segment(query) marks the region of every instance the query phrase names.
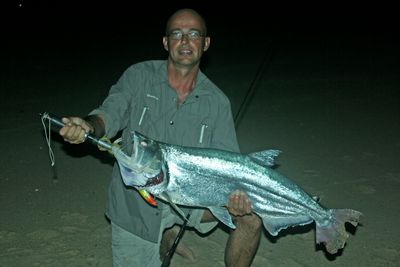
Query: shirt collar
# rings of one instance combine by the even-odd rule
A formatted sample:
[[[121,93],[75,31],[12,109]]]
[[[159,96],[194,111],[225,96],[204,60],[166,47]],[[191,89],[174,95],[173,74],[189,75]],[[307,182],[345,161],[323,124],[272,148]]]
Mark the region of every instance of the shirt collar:
[[[208,79],[206,75],[199,69],[194,89],[191,93],[192,96],[193,94],[196,98],[200,96],[208,95],[212,92],[210,92],[210,88],[206,86],[207,82],[206,82]],[[160,75],[162,82],[168,85],[169,83],[167,75],[167,68],[168,60],[164,60],[160,65],[158,69],[158,75]]]

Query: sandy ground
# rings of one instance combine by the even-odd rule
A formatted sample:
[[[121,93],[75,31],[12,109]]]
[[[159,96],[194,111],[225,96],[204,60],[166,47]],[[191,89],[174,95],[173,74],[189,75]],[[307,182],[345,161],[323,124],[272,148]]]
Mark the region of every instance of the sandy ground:
[[[238,122],[238,137],[243,153],[272,148],[279,149],[283,152],[278,159],[279,170],[311,194],[320,196],[322,205],[331,208],[351,208],[363,212],[362,224],[355,230],[349,228],[351,234],[344,250],[334,257],[325,254],[315,243],[314,224],[282,231],[276,239],[264,233],[253,266],[399,266],[400,259],[399,230],[400,219],[398,210],[400,182],[399,154],[400,150],[399,43],[392,34],[356,33],[268,32],[252,35],[245,40],[237,40],[232,32],[221,29],[216,33],[213,45],[206,58],[205,72],[231,98],[234,114],[242,109],[243,113]],[[150,35],[127,36],[121,31],[110,28],[105,31],[91,31],[89,26],[78,33],[61,29],[56,35],[45,31],[33,34],[27,25],[29,32],[13,32],[7,42],[1,72],[1,118],[0,197],[1,208],[0,237],[0,266],[111,266],[110,227],[103,214],[113,158],[106,153],[98,151],[89,145],[74,146],[63,143],[58,136],[52,134],[52,145],[56,161],[55,167],[50,166],[48,150],[38,112],[49,112],[60,114],[84,115],[98,104],[125,68],[138,61],[165,57],[159,39]],[[219,228],[203,238],[192,231],[186,231],[183,240],[197,255],[196,262],[190,262],[175,255],[170,266],[223,266],[223,251],[228,234]],[[240,109],[248,88],[254,86],[255,90],[247,108]],[[267,52],[265,64],[255,85],[253,81]]]

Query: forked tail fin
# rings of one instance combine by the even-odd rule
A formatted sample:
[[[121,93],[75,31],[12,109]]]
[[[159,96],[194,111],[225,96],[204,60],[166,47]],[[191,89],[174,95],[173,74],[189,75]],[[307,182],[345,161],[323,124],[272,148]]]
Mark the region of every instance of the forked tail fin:
[[[345,222],[351,223],[355,227],[358,225],[360,217],[362,213],[354,210],[348,209],[333,209],[330,211],[332,215],[332,219],[330,223],[326,226],[322,226],[316,225],[316,243],[323,243],[328,253],[333,254],[337,253],[339,249],[343,248],[347,239],[349,236],[345,228]]]

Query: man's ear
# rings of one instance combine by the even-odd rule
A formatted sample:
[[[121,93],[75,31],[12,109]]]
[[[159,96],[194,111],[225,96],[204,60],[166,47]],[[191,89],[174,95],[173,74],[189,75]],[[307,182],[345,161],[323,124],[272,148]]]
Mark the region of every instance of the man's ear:
[[[167,37],[163,37],[163,45],[165,50],[168,51],[168,42]]]
[[[210,45],[210,40],[211,42],[210,37],[205,37],[203,50],[204,52],[207,51]]]

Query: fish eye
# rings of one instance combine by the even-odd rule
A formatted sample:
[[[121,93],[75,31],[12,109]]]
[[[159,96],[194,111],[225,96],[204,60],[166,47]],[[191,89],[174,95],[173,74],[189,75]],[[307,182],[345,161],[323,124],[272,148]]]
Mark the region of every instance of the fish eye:
[[[140,144],[141,146],[146,147],[148,146],[148,143],[145,141],[141,141]]]

